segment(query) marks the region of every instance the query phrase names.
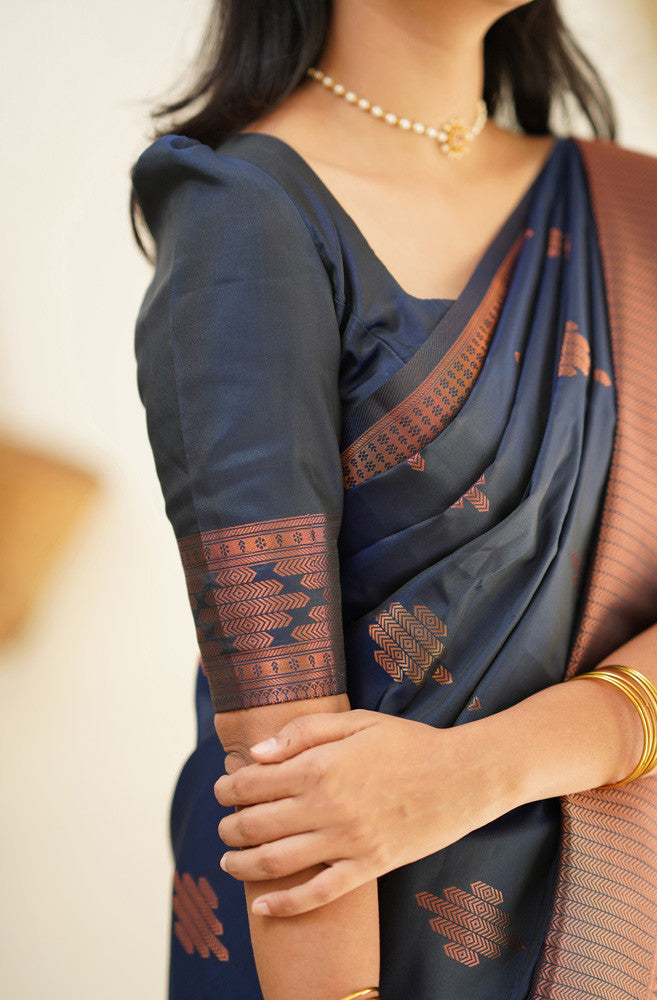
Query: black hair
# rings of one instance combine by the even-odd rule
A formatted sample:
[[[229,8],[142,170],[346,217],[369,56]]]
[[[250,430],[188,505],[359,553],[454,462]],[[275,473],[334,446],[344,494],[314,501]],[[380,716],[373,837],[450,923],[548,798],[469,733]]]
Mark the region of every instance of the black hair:
[[[193,69],[193,81],[177,99],[161,104],[150,113],[155,126],[151,139],[172,132],[198,140],[213,148],[282,102],[305,78],[307,69],[320,61],[331,18],[332,0],[214,0],[211,15]],[[616,125],[612,101],[599,74],[563,22],[555,0],[533,0],[504,14],[489,28],[484,41],[484,96],[491,115],[503,107],[512,114],[518,127],[527,134],[551,134],[553,112],[559,106],[568,117],[568,100],[583,112],[596,138],[615,139]],[[134,189],[129,204],[133,230],[139,247],[145,252],[135,221],[139,206]]]

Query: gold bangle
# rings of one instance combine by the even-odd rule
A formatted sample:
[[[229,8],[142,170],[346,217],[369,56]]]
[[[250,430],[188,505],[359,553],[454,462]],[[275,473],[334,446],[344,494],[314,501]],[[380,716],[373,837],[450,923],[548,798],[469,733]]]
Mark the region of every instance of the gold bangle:
[[[374,988],[369,988],[353,993],[352,993],[340,999],[343,1000],[356,1000],[356,998],[366,997],[369,1000],[378,1000],[379,996],[379,987],[372,987]]]
[[[632,772],[624,779],[606,787],[616,787],[630,782],[641,776],[652,768],[657,747],[657,697],[654,703],[654,707],[644,701],[633,685],[627,680],[623,671],[616,671],[615,666],[600,668],[588,674],[579,676],[583,679],[591,679],[605,681],[620,689],[632,703],[640,716],[644,733],[644,745],[640,760]]]
[[[646,709],[650,714],[652,723],[654,727],[655,750],[652,754],[647,755],[649,763],[657,758],[657,690],[653,684],[642,674],[632,668],[623,667],[614,665],[610,668],[603,668],[615,670],[614,672],[622,674],[634,687],[635,691],[642,699]]]
[[[611,665],[602,669],[614,671],[617,676],[623,676],[625,680],[634,685],[634,690],[642,700],[650,719],[647,730],[644,727],[644,750],[641,759],[634,772],[618,784],[623,784],[627,782],[650,772],[657,762],[657,690],[650,680],[640,673],[632,668],[616,665]]]
[[[651,681],[635,669],[615,664],[609,664],[587,673],[575,676],[571,679],[590,679],[608,682],[622,691],[635,707],[642,723],[644,739],[642,754],[634,770],[625,778],[618,782],[602,787],[618,787],[628,783],[652,771],[657,763],[657,689]]]
[[[625,684],[615,675],[600,671],[600,674],[596,671],[594,675],[594,679],[606,680],[623,692],[633,704],[641,719],[643,730],[644,740],[642,753],[638,763],[631,773],[624,779],[615,783],[617,786],[628,783],[642,775],[647,770],[655,748],[655,721],[650,717],[647,707],[635,690]]]
[[[651,753],[645,752],[646,760],[641,774],[646,774],[653,770],[657,761],[657,688],[647,677],[635,669],[619,665],[613,665],[612,669],[619,671],[632,681],[644,697],[646,706],[651,714],[653,725],[653,747]]]

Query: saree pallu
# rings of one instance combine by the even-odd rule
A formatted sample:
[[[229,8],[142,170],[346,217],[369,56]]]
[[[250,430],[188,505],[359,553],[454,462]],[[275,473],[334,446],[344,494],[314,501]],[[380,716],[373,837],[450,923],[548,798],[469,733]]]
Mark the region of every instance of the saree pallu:
[[[216,152],[183,137],[163,137],[141,156],[132,176],[158,248],[156,273],[139,315],[136,343],[139,381],[155,461],[185,570],[202,659],[197,685],[199,744],[181,773],[171,809],[175,862],[171,998],[218,996],[255,1000],[259,995],[241,886],[219,870],[216,825],[223,813],[211,795],[224,758],[212,727],[213,712],[349,690],[351,704],[446,727],[497,712],[596,660],[655,619],[655,457],[628,489],[628,462],[647,466],[646,434],[656,433],[650,406],[639,403],[643,440],[636,435],[635,332],[628,330],[617,231],[603,229],[614,210],[607,161],[626,176],[631,196],[644,189],[632,170],[655,176],[653,162],[595,144],[558,140],[539,175],[495,237],[456,303],[422,300],[404,293],[306,163],[281,141],[254,134],[232,138]],[[379,879],[383,1000],[452,998],[648,997],[655,946],[652,787],[648,778],[634,788],[529,804],[440,852]],[[634,520],[618,523],[642,499],[638,545],[624,538]],[[651,337],[639,350],[656,351]]]

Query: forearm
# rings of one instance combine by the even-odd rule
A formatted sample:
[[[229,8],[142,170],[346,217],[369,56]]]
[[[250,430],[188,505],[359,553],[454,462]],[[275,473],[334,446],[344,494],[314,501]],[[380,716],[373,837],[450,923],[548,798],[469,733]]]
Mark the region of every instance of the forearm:
[[[539,799],[569,794],[615,783],[630,774],[640,757],[643,744],[643,729],[636,709],[622,692],[608,683],[585,680],[573,680],[546,689],[507,710],[476,724],[489,729],[484,734],[497,757],[496,764],[507,777],[511,801],[515,805]],[[653,626],[622,646],[598,665],[618,663],[636,668],[657,685],[657,626]]]
[[[379,945],[377,882],[371,881],[328,905],[294,917],[260,917],[251,913],[251,905],[256,896],[305,881],[315,873],[317,869],[305,871],[291,877],[245,884],[251,938],[264,1000],[335,1000],[356,990],[377,984],[379,980]],[[227,754],[227,771],[231,773],[252,761],[248,748],[279,731],[282,726],[299,715],[321,712],[340,712],[349,710],[348,698],[344,695],[322,699],[311,699],[239,712],[223,713],[215,717],[215,727]]]
[[[328,905],[294,917],[258,917],[249,912],[251,936],[260,983],[265,1000],[337,1000],[355,991],[379,984],[379,942],[377,882],[371,881]],[[296,876],[269,882],[245,883],[245,893],[250,910],[251,900],[267,891],[283,889],[307,880],[316,870],[310,869]]]

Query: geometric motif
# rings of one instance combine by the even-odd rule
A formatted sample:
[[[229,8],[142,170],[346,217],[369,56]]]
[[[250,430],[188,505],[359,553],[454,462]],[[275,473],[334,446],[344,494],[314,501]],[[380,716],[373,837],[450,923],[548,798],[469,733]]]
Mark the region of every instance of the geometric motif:
[[[571,377],[580,372],[587,376],[589,375],[591,368],[590,347],[588,341],[579,333],[577,324],[569,320],[566,324],[558,375]],[[593,371],[593,377],[595,381],[607,387],[611,386],[612,382],[608,373],[596,367]]]
[[[594,380],[607,387],[611,386],[612,383],[609,374],[603,370],[595,367],[593,374]]]
[[[460,410],[475,383],[487,354],[505,298],[513,268],[525,238],[524,233],[514,243],[496,273],[483,299],[452,347],[422,381],[395,406],[390,408],[343,450],[341,455],[344,489],[349,489],[415,456],[447,426]]]
[[[336,541],[340,518],[317,514],[242,525],[197,534],[177,539],[195,621],[203,668],[207,676],[215,713],[293,700],[337,694],[345,690],[345,671]]]
[[[461,498],[451,505],[452,509],[460,509],[464,508],[464,501],[469,501],[479,512],[487,512],[490,508],[490,501],[479,487],[486,485],[485,476],[483,473],[476,482]]]
[[[567,260],[570,257],[571,249],[571,239],[570,234],[562,232],[559,228],[554,227],[549,230],[547,256],[549,258],[555,258],[563,255]]]
[[[388,609],[381,611],[369,629],[371,638],[381,649],[374,651],[374,657],[381,667],[396,681],[401,682],[406,675],[417,686],[430,676],[439,684],[443,685],[452,683],[452,675],[436,660],[443,654],[445,647],[442,641],[446,635],[446,625],[426,607],[415,605],[413,615],[398,602],[393,602]]]
[[[511,932],[511,917],[499,907],[503,900],[502,893],[482,881],[471,884],[471,894],[452,886],[444,890],[444,899],[427,892],[418,893],[416,897],[418,904],[437,915],[429,922],[433,930],[449,939],[443,947],[448,956],[461,964],[471,967],[478,965],[481,956],[493,959],[500,957],[504,948],[514,951],[524,950],[525,946],[519,938]]]
[[[555,907],[559,913],[559,922],[548,929],[535,985],[536,997],[552,997],[559,988],[568,997],[598,982],[596,995],[609,1000],[642,1000],[646,997],[655,951],[654,911],[655,907],[654,872],[655,868],[657,801],[651,778],[646,778],[619,789],[581,793],[563,800],[563,827],[560,865],[554,890]]]
[[[424,471],[425,465],[424,459],[418,452],[416,454],[407,459],[408,464],[416,471]]]
[[[590,346],[588,340],[578,332],[578,325],[574,322],[568,321],[565,326],[565,330],[558,371],[558,376],[566,376],[571,377],[581,373],[588,377],[591,367]]]
[[[201,957],[206,958],[212,953],[220,961],[228,961],[229,956],[228,950],[218,938],[223,932],[223,926],[214,913],[218,906],[218,899],[211,886],[205,877],[200,877],[197,884],[191,875],[185,873],[181,878],[177,870],[174,875],[174,886],[173,909],[178,920],[174,923],[173,930],[181,945],[190,956],[195,950]]]

